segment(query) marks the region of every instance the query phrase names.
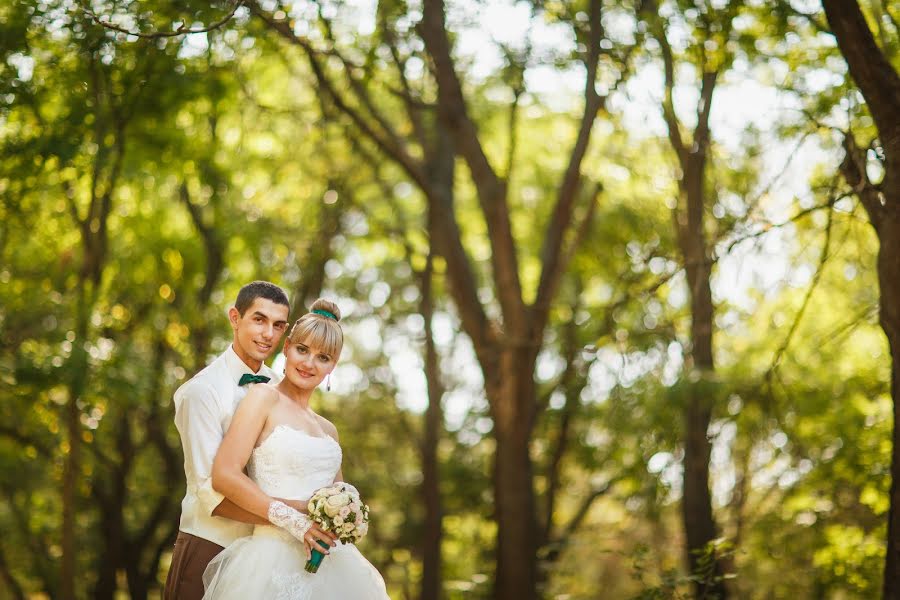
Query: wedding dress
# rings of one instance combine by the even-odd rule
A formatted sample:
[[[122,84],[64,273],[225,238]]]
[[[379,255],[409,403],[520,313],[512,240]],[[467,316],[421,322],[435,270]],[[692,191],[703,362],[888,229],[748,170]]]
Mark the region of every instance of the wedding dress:
[[[382,577],[353,544],[338,544],[330,549],[316,573],[307,573],[304,569],[306,558],[303,545],[284,530],[272,525],[256,525],[251,536],[240,538],[231,544],[210,563],[204,574],[205,600],[389,600]],[[252,454],[248,466],[249,475],[265,493],[276,498],[307,500],[317,489],[330,485],[340,468],[343,453],[338,443],[331,436],[317,437],[285,425],[278,425]]]

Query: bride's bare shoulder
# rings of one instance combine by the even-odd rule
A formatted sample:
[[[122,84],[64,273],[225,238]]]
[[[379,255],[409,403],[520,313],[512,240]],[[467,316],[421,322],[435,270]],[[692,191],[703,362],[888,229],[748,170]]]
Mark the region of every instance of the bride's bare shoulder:
[[[278,400],[280,395],[277,389],[272,385],[265,383],[258,383],[252,385],[248,391],[241,404],[250,404],[259,406],[272,407]]]
[[[320,415],[316,414],[317,418],[320,425],[325,433],[337,441],[338,439],[338,433],[336,427],[328,420]]]

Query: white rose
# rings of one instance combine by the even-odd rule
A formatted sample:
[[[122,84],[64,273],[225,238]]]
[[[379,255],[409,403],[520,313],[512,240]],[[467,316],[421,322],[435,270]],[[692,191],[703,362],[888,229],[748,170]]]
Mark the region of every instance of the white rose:
[[[343,524],[340,529],[341,533],[345,534],[349,534],[350,533],[355,529],[355,525],[352,523],[348,523]]]
[[[339,513],[341,508],[348,504],[350,500],[348,494],[344,493],[340,493],[329,497],[326,501],[324,509],[328,516],[333,517]]]

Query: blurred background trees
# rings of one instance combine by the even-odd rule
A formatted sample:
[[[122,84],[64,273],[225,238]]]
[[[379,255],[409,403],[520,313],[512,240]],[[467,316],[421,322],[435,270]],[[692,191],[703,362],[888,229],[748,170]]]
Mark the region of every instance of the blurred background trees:
[[[349,341],[330,390],[319,395],[316,407],[338,425],[345,450],[344,472],[365,492],[376,519],[362,550],[384,574],[394,598],[897,598],[898,463],[892,382],[894,246],[898,43],[900,3],[877,0],[850,2],[699,0],[544,2],[80,2],[10,0],[0,7],[0,390],[0,591],[10,598],[157,598],[166,574],[183,492],[182,457],[173,423],[172,392],[230,342],[224,313],[243,282],[262,277],[289,290],[297,317],[320,294],[338,299]]]

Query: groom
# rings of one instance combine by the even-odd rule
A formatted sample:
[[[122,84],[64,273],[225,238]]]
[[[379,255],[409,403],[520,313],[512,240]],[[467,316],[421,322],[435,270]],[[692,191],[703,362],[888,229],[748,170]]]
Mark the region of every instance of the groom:
[[[263,519],[244,510],[214,490],[211,479],[212,463],[237,405],[246,393],[246,383],[280,379],[264,362],[277,348],[288,323],[289,302],[284,290],[266,281],[254,281],[241,288],[228,315],[233,332],[233,341],[227,350],[175,392],[175,422],[182,442],[187,489],[183,502],[179,530],[163,596],[167,600],[200,600],[204,593],[202,575],[209,562],[231,542],[252,532],[252,525],[268,523]]]

